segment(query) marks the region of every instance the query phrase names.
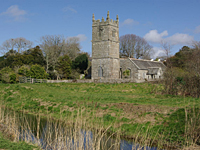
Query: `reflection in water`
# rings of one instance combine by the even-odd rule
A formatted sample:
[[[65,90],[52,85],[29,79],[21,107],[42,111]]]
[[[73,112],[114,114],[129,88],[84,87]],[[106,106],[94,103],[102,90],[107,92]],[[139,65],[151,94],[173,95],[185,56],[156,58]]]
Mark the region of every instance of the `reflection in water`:
[[[158,148],[141,147],[140,145],[120,139],[118,135],[113,134],[109,135],[102,129],[102,130],[91,129],[85,130],[82,128],[82,124],[76,123],[72,126],[68,123],[63,122],[49,118],[45,119],[38,116],[30,115],[22,113],[17,113],[9,111],[9,112],[4,110],[4,115],[8,117],[8,113],[12,118],[16,118],[15,123],[17,124],[17,128],[19,132],[16,134],[20,140],[31,142],[34,144],[39,145],[42,149],[53,150],[95,150],[134,150],[155,150]]]

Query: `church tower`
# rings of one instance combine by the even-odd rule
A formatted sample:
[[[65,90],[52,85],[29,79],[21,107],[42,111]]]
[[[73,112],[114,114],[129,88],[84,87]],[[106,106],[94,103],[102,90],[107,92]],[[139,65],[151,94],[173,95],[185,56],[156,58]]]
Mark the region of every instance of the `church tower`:
[[[92,27],[92,79],[118,79],[119,77],[120,66],[119,55],[119,21],[118,16],[117,14],[116,20],[110,19],[109,12],[108,10],[106,21],[102,16],[101,22],[100,20],[95,20],[94,14],[93,13],[92,22],[93,22]]]

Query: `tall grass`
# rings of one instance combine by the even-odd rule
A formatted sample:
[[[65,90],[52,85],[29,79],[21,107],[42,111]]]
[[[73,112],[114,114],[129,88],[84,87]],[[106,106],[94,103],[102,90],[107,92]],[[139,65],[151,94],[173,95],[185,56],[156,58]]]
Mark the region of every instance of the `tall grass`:
[[[84,149],[85,150],[115,150],[120,149],[121,144],[121,139],[123,136],[123,127],[117,130],[113,130],[113,126],[115,126],[115,121],[105,127],[100,122],[103,120],[97,120],[94,114],[93,118],[89,117],[90,118],[83,117],[83,110],[77,110],[76,118],[72,113],[66,121],[63,116],[60,121],[53,118],[49,115],[44,119],[39,112],[36,116],[30,116],[26,114],[22,111],[16,113],[16,112],[4,107],[0,107],[0,115],[1,125],[4,127],[3,132],[7,134],[9,138],[16,142],[23,140],[26,142],[35,144],[43,149],[53,149],[62,150],[60,149],[80,150]],[[134,130],[134,136],[132,133],[132,142],[135,143],[140,143],[138,144],[132,145],[132,150],[139,149],[143,149],[147,146],[153,147],[157,147],[161,149],[179,149],[199,145],[200,139],[199,135],[200,127],[199,123],[200,123],[199,115],[200,115],[199,109],[194,107],[192,108],[188,108],[182,109],[173,114],[171,122],[169,120],[168,124],[174,123],[175,125],[168,129],[170,127],[158,126],[157,130],[154,126],[149,124],[143,125],[136,125],[135,128],[131,128]],[[173,134],[173,133],[183,132],[183,135],[179,136],[179,134]],[[96,120],[94,123],[95,118]]]
[[[86,118],[81,118],[83,112],[78,110],[76,119],[72,115],[70,119],[64,121],[56,120],[49,115],[45,120],[45,123],[40,124],[42,123],[39,121],[44,120],[39,113],[37,116],[29,118],[23,111],[17,113],[7,108],[1,107],[0,116],[1,124],[6,128],[2,131],[5,133],[9,133],[9,136],[12,140],[17,142],[23,139],[25,142],[32,143],[46,150],[53,149],[59,150],[63,149],[78,150],[89,150],[111,149],[115,150],[120,148],[120,142],[119,133],[115,132],[109,135],[107,133],[111,126],[108,126],[105,130],[105,128],[101,126],[96,124],[93,126],[88,126],[88,122]],[[36,118],[37,122],[34,121]]]
[[[161,94],[162,85],[153,85],[148,83],[142,84],[93,84],[51,84],[29,85],[25,84],[13,85],[0,85],[5,88],[0,91],[1,97],[1,101],[10,108],[18,112],[7,113],[6,111],[2,112],[4,123],[16,136],[12,136],[16,142],[22,138],[27,141],[33,141],[33,136],[36,144],[47,149],[51,147],[55,148],[78,149],[119,149],[123,137],[127,138],[132,142],[144,146],[157,147],[163,149],[178,149],[195,145],[199,145],[199,119],[200,115],[199,108],[199,99],[191,98],[190,97],[184,98],[180,96],[166,95]],[[154,123],[150,121],[137,121],[136,118],[148,118],[144,115],[154,118]],[[36,115],[35,120],[31,122],[29,118],[23,113],[32,113]],[[44,114],[46,118],[46,122],[45,126],[41,126],[43,119]],[[13,119],[6,122],[6,115]],[[16,127],[20,127],[21,132],[17,133]],[[136,108],[138,112],[131,111],[132,108]],[[141,106],[149,104],[146,108]],[[146,109],[142,111],[139,107]],[[167,113],[161,110],[166,109]],[[45,142],[40,140],[45,138]],[[161,107],[159,110],[155,107]],[[31,132],[32,136],[28,137]],[[132,149],[135,149],[132,144]],[[129,114],[131,115],[129,119]]]

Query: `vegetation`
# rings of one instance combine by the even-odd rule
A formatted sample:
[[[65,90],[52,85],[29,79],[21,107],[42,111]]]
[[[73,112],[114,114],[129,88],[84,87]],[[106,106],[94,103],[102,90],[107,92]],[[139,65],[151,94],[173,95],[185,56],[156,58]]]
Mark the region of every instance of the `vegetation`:
[[[170,57],[170,44],[166,43],[162,45],[166,53],[166,63],[167,68],[164,74],[164,81],[156,83],[132,83],[122,84],[70,83],[48,84],[44,83],[40,84],[0,84],[0,102],[3,109],[4,106],[15,112],[34,114],[39,118],[45,116],[49,123],[49,129],[45,136],[49,140],[46,144],[50,147],[58,147],[51,138],[55,136],[57,140],[66,141],[63,136],[70,133],[70,141],[77,146],[80,141],[77,137],[83,136],[79,130],[87,130],[86,134],[89,135],[89,130],[95,133],[95,141],[91,146],[95,149],[107,149],[102,141],[105,135],[110,135],[114,138],[116,143],[112,144],[119,147],[119,139],[123,137],[128,138],[143,145],[154,146],[167,149],[176,149],[200,144],[200,62],[199,58],[200,54],[200,43],[196,42],[193,47],[184,46],[174,56]],[[79,40],[75,37],[66,39],[62,36],[56,35],[49,35],[41,37],[41,45],[32,48],[32,43],[24,38],[9,39],[2,44],[3,55],[0,59],[0,83],[18,83],[19,77],[24,76],[39,79],[60,79],[79,78],[80,73],[85,73],[91,71],[89,68],[88,55],[80,51],[80,45]],[[120,57],[150,58],[152,48],[145,40],[138,36],[130,34],[120,37]],[[11,116],[9,120],[3,113],[0,120],[1,126],[6,126],[6,129],[1,131],[0,137],[8,130],[11,133],[9,137],[19,143],[14,143],[5,138],[0,138],[0,141],[4,143],[3,148],[26,149],[35,147],[26,144],[17,139],[19,133],[15,126],[25,127],[19,123],[21,116]],[[60,128],[62,123],[66,126],[71,126],[70,132],[67,128],[61,134],[55,131],[51,131],[56,127],[50,127],[51,120],[55,121]],[[38,126],[34,126],[37,130],[37,140],[39,140],[40,130]],[[131,73],[127,70],[122,73],[127,76]],[[72,149],[69,144],[64,148]],[[58,120],[64,121],[58,124]],[[31,132],[29,128],[26,132]],[[30,128],[31,125],[25,124]]]
[[[88,84],[74,83],[62,83],[58,84],[18,84],[8,85],[4,84],[0,85],[1,93],[1,100],[2,104],[11,108],[17,111],[23,110],[29,113],[38,113],[40,110],[40,114],[46,116],[50,115],[55,118],[67,120],[70,118],[71,122],[76,122],[76,118],[81,115],[82,119],[87,122],[87,127],[97,127],[105,129],[109,127],[108,132],[116,132],[120,130],[119,135],[123,137],[133,138],[134,141],[140,142],[144,145],[152,145],[156,144],[160,148],[164,145],[170,149],[177,145],[179,146],[195,144],[199,144],[200,142],[199,135],[200,123],[199,99],[195,98],[169,95],[162,94],[164,89],[163,85],[146,83],[139,84],[135,83],[123,84],[98,84],[92,83]]]
[[[120,42],[120,57],[127,57],[139,59],[150,59],[150,57],[152,50],[152,46],[143,38],[139,36],[132,34],[128,34],[124,35],[119,38]]]
[[[182,95],[190,95],[198,98],[200,95],[200,62],[199,58],[200,54],[200,44],[196,43],[198,44],[192,48],[186,47],[188,46],[183,46],[181,50],[178,52],[173,57],[169,57],[166,61],[167,69],[165,72],[164,77],[165,78],[164,83],[165,87],[165,91],[167,94]]]
[[[66,79],[70,77],[71,73],[71,68],[72,64],[71,60],[68,55],[64,55],[66,56],[61,56],[58,61],[58,64],[56,70],[58,70],[58,74],[59,73],[61,77]]]
[[[14,83],[19,81],[19,77],[23,76],[44,79],[44,78],[53,79],[68,79],[70,78],[75,79],[79,78],[80,73],[86,73],[84,72],[88,67],[88,59],[89,55],[84,53],[80,51],[80,46],[79,39],[75,37],[67,38],[67,39],[62,36],[58,35],[47,35],[42,37],[41,38],[41,42],[40,46],[35,46],[37,47],[32,48],[32,42],[27,40],[23,38],[10,39],[5,41],[0,48],[0,49],[4,55],[0,59],[0,70],[3,70],[1,76],[7,80],[1,78],[0,81],[7,83]],[[8,73],[9,68],[13,70]],[[46,74],[43,71],[45,70]],[[74,62],[72,65],[72,61]],[[12,78],[10,81],[10,77]]]
[[[85,54],[81,54],[83,55],[79,55],[78,58],[77,56],[73,62],[73,68],[76,69],[80,70],[80,74],[81,72],[83,75],[84,71],[88,68],[88,56]]]

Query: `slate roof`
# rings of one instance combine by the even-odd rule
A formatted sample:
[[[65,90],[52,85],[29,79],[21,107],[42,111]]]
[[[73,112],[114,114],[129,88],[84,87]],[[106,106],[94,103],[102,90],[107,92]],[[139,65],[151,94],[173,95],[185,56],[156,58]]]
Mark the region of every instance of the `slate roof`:
[[[166,67],[162,62],[158,61],[144,60],[132,58],[129,59],[136,65],[137,68],[138,66],[138,69],[145,69],[145,70],[149,68],[162,68],[162,70],[165,70]]]

